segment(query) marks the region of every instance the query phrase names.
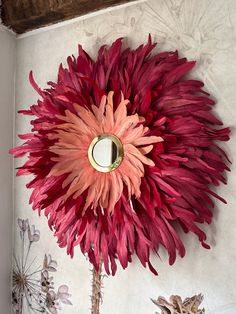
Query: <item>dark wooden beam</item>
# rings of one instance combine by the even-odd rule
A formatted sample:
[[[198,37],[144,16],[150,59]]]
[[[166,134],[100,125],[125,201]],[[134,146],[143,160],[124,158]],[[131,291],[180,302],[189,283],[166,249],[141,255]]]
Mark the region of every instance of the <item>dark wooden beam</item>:
[[[104,8],[128,2],[132,2],[134,0],[2,0],[1,16],[3,23],[14,31],[19,34],[35,29],[79,16]]]

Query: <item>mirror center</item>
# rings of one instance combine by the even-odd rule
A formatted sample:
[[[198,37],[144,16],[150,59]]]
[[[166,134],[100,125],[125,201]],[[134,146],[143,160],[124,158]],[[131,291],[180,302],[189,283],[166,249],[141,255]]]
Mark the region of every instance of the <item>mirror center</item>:
[[[121,142],[115,135],[111,134],[102,134],[93,139],[89,147],[88,153],[88,157],[91,164],[95,169],[101,172],[110,172],[114,170],[119,166],[122,161],[123,157],[123,147]]]
[[[93,150],[93,157],[96,163],[101,166],[103,167],[107,167],[111,165],[116,161],[117,157],[118,150],[116,144],[109,138],[103,138],[94,145]]]

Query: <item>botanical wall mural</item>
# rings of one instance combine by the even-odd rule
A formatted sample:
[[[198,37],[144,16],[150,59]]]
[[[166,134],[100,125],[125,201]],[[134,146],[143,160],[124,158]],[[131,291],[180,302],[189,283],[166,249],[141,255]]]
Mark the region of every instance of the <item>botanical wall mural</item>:
[[[196,59],[197,63],[191,77],[201,78],[204,82],[207,91],[211,91],[217,101],[215,112],[230,126],[234,123],[235,115],[232,105],[236,100],[233,86],[236,81],[235,70],[235,25],[236,7],[234,1],[217,1],[213,6],[211,1],[149,1],[123,9],[115,10],[100,16],[95,16],[60,28],[18,39],[18,48],[19,54],[16,84],[19,87],[16,96],[17,109],[27,110],[29,106],[37,100],[37,95],[28,88],[28,72],[33,69],[37,84],[43,88],[48,80],[55,81],[55,74],[60,61],[65,66],[67,56],[73,53],[77,55],[77,43],[80,42],[92,58],[96,57],[97,50],[103,44],[111,44],[117,37],[124,36],[124,47],[137,47],[147,39],[148,33],[157,41],[160,51],[179,49],[180,57],[185,56],[191,60]],[[235,257],[235,242],[227,239],[234,239],[235,235],[232,227],[235,201],[234,192],[235,178],[230,178],[229,186],[214,190],[228,200],[227,210],[222,210],[222,206],[218,201],[213,211],[216,215],[210,228],[203,225],[203,231],[206,232],[212,249],[206,252],[198,247],[194,238],[189,237],[184,243],[189,251],[184,262],[177,258],[175,266],[167,267],[167,257],[161,248],[160,253],[161,260],[150,255],[151,262],[160,273],[156,278],[140,268],[135,258],[132,266],[127,271],[122,271],[119,265],[116,278],[103,277],[104,269],[101,275],[103,279],[103,302],[100,307],[101,313],[110,313],[111,307],[115,314],[124,313],[144,314],[158,312],[157,306],[148,300],[159,295],[167,297],[171,295],[189,296],[202,292],[205,297],[204,306],[206,313],[213,314],[220,310],[220,314],[233,313],[236,308],[232,279],[233,269],[232,262]],[[38,226],[30,232],[37,235],[37,228],[41,231],[39,241],[32,244],[29,255],[35,256],[35,248],[38,247],[38,253],[41,257],[38,263],[43,268],[45,253],[48,259],[56,260],[58,264],[57,272],[47,271],[49,279],[52,275],[55,282],[51,299],[56,299],[62,305],[55,310],[64,314],[89,313],[91,305],[89,295],[93,293],[88,263],[89,256],[82,257],[76,248],[74,261],[68,258],[65,251],[57,249],[57,245],[47,228],[46,220],[42,217],[38,218],[27,204],[28,194],[25,189],[26,180],[18,178],[15,182],[16,210],[16,217],[29,217],[31,224]],[[16,132],[21,134],[29,132],[27,125],[29,121],[26,117],[23,122],[16,117]],[[59,290],[60,285],[65,288],[67,299],[72,305],[62,303]],[[229,151],[229,145],[222,146],[230,156],[234,156],[234,146]],[[16,241],[16,248],[20,253],[21,237],[20,241]],[[100,294],[100,288],[95,287],[94,292]],[[30,313],[26,306],[25,313]],[[21,166],[18,161],[15,166]],[[41,274],[36,280],[41,279]]]
[[[65,284],[61,285],[56,290],[54,282],[58,266],[56,261],[52,259],[51,254],[45,254],[43,258],[31,254],[31,247],[35,245],[42,245],[40,242],[40,231],[33,225],[31,225],[29,219],[22,219],[18,218],[18,235],[20,239],[20,250],[14,253],[13,276],[12,299],[13,313],[17,314],[30,313],[38,313],[59,314],[63,309],[63,305],[68,305],[72,306],[70,299],[69,287]],[[202,294],[183,300],[178,296],[171,296],[169,301],[160,296],[157,300],[152,300],[154,304],[158,306],[161,310],[161,314],[201,314],[205,313],[204,309],[200,310],[199,307],[203,299]],[[92,313],[99,313],[99,306],[102,301],[102,288],[104,277],[101,270],[100,275],[93,272],[92,289]]]
[[[206,310],[202,309],[198,309],[201,304],[203,300],[203,296],[200,294],[194,296],[190,298],[189,297],[183,300],[182,300],[180,296],[176,295],[171,296],[169,301],[162,297],[160,297],[156,300],[152,300],[154,304],[156,304],[161,310],[161,314],[204,314]]]
[[[28,219],[22,219],[18,218],[18,234],[20,238],[20,245],[14,253],[13,266],[12,298],[13,310],[14,314],[33,313],[46,313],[57,314],[62,308],[62,304],[72,305],[70,298],[69,289],[67,285],[63,284],[56,288],[54,284],[54,276],[56,276],[57,268],[58,267],[57,263],[50,254],[45,253],[44,257],[42,256],[34,256],[31,252],[32,246],[43,245],[40,241],[40,231],[33,226]]]

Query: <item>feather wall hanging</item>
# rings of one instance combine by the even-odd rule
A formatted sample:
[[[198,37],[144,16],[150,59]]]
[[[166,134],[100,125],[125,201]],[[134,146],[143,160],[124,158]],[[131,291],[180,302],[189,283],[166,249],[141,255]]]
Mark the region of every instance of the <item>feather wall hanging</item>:
[[[16,157],[28,156],[24,166],[18,168],[17,176],[32,174],[35,178],[26,185],[32,192],[30,199],[33,209],[44,213],[60,247],[67,247],[67,253],[73,257],[75,247],[79,245],[81,250],[98,271],[101,260],[107,274],[115,275],[118,261],[126,269],[135,253],[144,267],[148,266],[153,273],[157,274],[149,259],[151,251],[157,253],[160,246],[166,247],[169,257],[169,263],[174,264],[177,254],[183,257],[185,253],[185,248],[176,229],[177,224],[186,232],[195,233],[204,248],[210,248],[206,241],[206,235],[201,229],[200,224],[212,222],[213,197],[226,202],[212,190],[212,186],[218,186],[221,182],[226,183],[223,173],[227,168],[227,156],[218,143],[229,139],[229,128],[222,128],[222,122],[213,114],[212,109],[215,103],[203,89],[202,81],[184,78],[195,67],[195,62],[180,58],[177,51],[151,54],[155,46],[149,36],[148,43],[139,47],[135,50],[128,49],[122,50],[122,39],[118,39],[110,46],[102,46],[95,61],[79,46],[79,57],[68,57],[68,69],[60,65],[57,82],[48,82],[48,89],[42,90],[38,87],[30,72],[30,82],[41,98],[29,110],[20,110],[21,114],[33,116],[31,133],[18,136],[25,142],[10,151]],[[99,146],[103,150],[97,153]]]

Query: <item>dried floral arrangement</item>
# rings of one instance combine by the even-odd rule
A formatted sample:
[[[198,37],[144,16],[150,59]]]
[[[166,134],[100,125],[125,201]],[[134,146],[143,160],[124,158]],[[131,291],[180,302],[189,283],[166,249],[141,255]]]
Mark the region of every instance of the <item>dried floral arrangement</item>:
[[[198,295],[194,295],[193,297],[184,299],[183,301],[180,296],[176,295],[172,295],[169,301],[162,297],[160,297],[156,300],[152,300],[154,304],[155,304],[161,309],[161,313],[158,314],[204,314],[206,310],[202,309],[198,309],[203,300],[203,296],[204,295],[200,294]]]
[[[18,223],[20,238],[20,251],[14,254],[12,293],[13,313],[16,314],[23,314],[27,309],[27,313],[44,313],[57,314],[62,308],[62,304],[72,305],[70,298],[69,290],[68,286],[63,284],[56,290],[54,286],[52,273],[57,273],[57,262],[53,260],[50,254],[45,254],[41,263],[37,263],[37,257],[31,255],[32,248],[40,239],[40,231],[34,228],[36,227],[30,224],[28,219],[18,219]]]

